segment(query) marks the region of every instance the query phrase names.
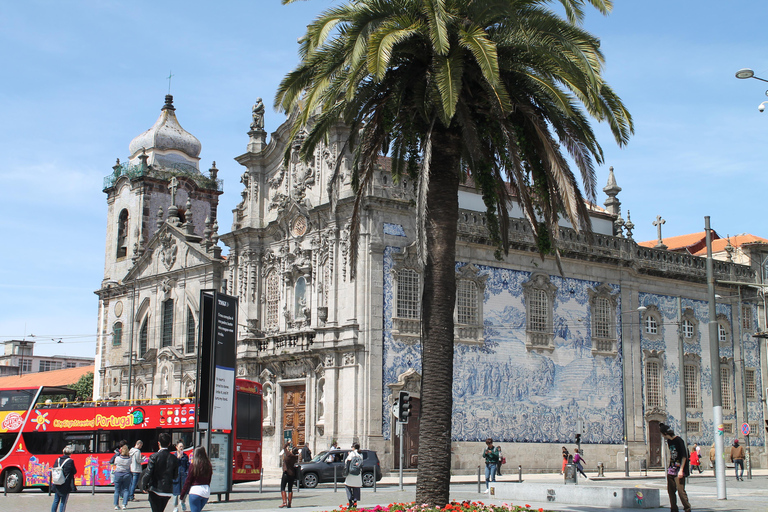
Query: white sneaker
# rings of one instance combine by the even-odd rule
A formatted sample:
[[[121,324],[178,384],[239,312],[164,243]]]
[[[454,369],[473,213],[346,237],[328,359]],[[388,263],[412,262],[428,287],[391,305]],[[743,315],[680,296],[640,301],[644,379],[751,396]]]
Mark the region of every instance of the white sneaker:
[[[178,512],[178,507],[177,507],[173,509],[173,512]]]
[[[488,493],[491,491],[489,489],[485,489],[487,490],[483,491],[483,493]]]

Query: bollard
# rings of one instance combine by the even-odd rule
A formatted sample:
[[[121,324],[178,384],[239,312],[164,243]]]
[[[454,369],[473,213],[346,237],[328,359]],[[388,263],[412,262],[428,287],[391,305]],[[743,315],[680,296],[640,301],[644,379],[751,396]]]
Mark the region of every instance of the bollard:
[[[51,496],[52,480],[52,471],[49,470],[49,481],[48,492],[48,496]]]
[[[520,464],[518,467],[518,482],[521,483],[522,483],[522,467]]]
[[[338,466],[334,466],[334,492],[337,492],[337,472]]]
[[[597,469],[597,476],[600,477],[604,477],[604,468],[605,470],[604,463],[602,462],[598,462]]]
[[[477,468],[478,492],[479,493],[481,493],[482,492],[481,487],[481,468],[479,465]]]
[[[374,482],[373,483],[373,492],[376,493],[377,491],[377,481],[375,468],[374,466],[373,478]]]
[[[96,474],[92,475],[91,482],[92,480],[92,495],[95,495],[96,479],[98,472]]]
[[[296,484],[295,489],[296,494],[299,494],[301,485],[301,469],[298,465],[294,467],[294,472],[296,476]]]
[[[8,472],[7,470],[5,474],[4,489],[4,496],[7,496],[7,488]]]
[[[263,493],[263,479],[264,481],[263,474],[263,467],[260,467],[260,471],[259,472],[260,476],[259,483],[259,492],[260,494]]]

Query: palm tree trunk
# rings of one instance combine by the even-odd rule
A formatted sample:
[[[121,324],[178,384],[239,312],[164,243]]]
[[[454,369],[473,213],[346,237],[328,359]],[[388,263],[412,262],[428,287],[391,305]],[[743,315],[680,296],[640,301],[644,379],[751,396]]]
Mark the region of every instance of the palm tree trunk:
[[[424,284],[422,302],[422,370],[421,408],[416,503],[442,507],[449,502],[451,455],[451,435],[454,322],[453,318],[456,290],[455,272],[460,160],[458,149],[460,139],[447,132],[434,134],[426,217],[427,259],[424,271]]]

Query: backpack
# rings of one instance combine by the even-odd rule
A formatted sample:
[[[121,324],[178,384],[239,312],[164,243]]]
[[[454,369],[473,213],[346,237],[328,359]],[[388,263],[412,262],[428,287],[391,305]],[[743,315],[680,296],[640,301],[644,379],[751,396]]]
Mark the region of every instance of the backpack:
[[[55,467],[51,468],[51,483],[55,485],[62,485],[66,482],[66,478],[63,471],[63,466],[67,459],[64,460],[64,463],[61,463],[61,458],[58,458],[56,462],[57,464]]]
[[[348,472],[352,475],[359,475],[362,469],[363,459],[360,455],[355,455],[350,459]]]

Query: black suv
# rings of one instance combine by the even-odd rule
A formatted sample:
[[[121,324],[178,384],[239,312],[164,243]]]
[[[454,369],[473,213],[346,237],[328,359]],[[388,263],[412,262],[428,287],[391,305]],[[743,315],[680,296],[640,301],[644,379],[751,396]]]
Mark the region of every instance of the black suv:
[[[350,449],[335,449],[328,451],[324,451],[316,455],[311,461],[300,464],[300,483],[302,487],[314,488],[320,483],[334,482],[334,471],[336,481],[343,484],[345,478],[344,474],[345,460]],[[375,451],[369,450],[359,450],[363,458],[362,473],[363,487],[373,487],[374,481],[381,481],[382,475],[379,460]]]

